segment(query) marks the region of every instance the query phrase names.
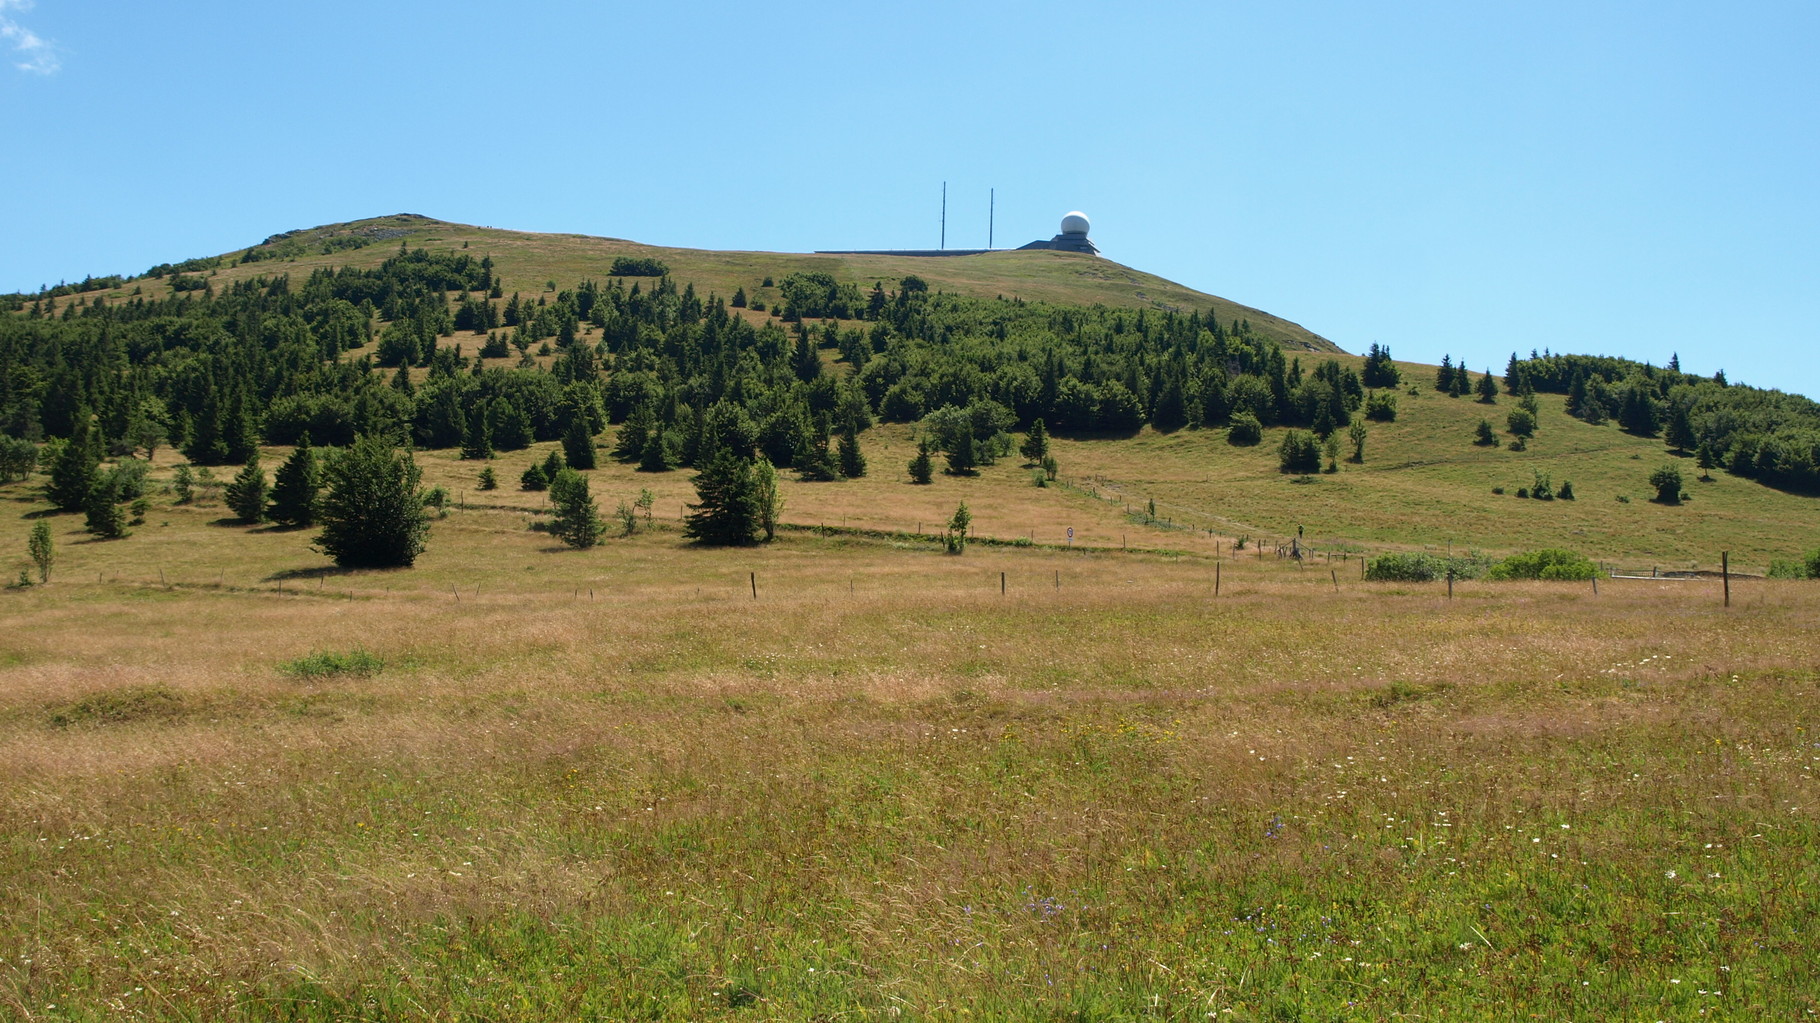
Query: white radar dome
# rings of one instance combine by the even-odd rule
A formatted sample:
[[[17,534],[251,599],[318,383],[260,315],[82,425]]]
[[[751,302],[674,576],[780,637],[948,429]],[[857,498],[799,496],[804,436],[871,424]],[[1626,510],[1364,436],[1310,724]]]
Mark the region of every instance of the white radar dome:
[[[1085,235],[1089,233],[1090,227],[1090,221],[1086,215],[1078,211],[1072,211],[1065,215],[1061,222],[1061,233],[1066,234],[1074,234]]]

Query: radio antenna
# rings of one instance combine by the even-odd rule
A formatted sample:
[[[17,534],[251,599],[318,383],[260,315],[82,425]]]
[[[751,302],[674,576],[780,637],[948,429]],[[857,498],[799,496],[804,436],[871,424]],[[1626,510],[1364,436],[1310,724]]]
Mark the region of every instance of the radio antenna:
[[[946,202],[946,182],[944,181],[942,185],[941,216],[941,231],[939,249],[945,249],[945,224]]]
[[[995,189],[989,189],[989,233],[988,248],[989,252],[993,247],[994,231],[995,203]]]

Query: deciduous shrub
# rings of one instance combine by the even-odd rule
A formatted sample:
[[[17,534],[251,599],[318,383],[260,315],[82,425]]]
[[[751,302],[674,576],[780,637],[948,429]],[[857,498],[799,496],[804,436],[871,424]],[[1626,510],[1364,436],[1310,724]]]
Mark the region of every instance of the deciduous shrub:
[[[1560,548],[1548,548],[1510,556],[1491,568],[1485,578],[1496,580],[1531,579],[1554,580],[1590,580],[1598,574],[1597,566],[1583,555]]]
[[[1382,555],[1370,561],[1365,572],[1369,581],[1426,582],[1444,578],[1450,570],[1456,579],[1471,579],[1479,577],[1486,570],[1486,560],[1475,556],[1446,556],[1417,552],[1402,552]]]

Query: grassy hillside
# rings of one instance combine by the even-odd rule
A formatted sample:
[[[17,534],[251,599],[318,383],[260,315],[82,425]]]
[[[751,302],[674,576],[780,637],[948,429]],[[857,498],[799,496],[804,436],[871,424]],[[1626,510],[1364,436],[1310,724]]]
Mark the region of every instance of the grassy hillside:
[[[181,456],[158,452],[145,520],[125,540],[97,541],[43,498],[44,474],[0,486],[0,571],[30,578],[26,535],[46,523],[57,549],[51,582],[0,590],[0,1017],[26,1019],[1113,1019],[1477,1019],[1487,1013],[1554,1019],[1788,1019],[1820,1011],[1810,980],[1820,822],[1815,794],[1820,585],[1736,578],[1727,608],[1718,580],[1423,584],[1362,582],[1361,559],[1400,550],[1572,548],[1622,570],[1716,568],[1720,550],[1748,573],[1820,545],[1816,501],[1718,472],[1710,483],[1655,441],[1569,418],[1548,394],[1527,450],[1474,446],[1473,425],[1511,410],[1433,391],[1434,368],[1403,363],[1396,421],[1370,424],[1362,461],[1304,477],[1276,471],[1281,428],[1242,448],[1221,428],[1054,439],[1060,479],[1040,488],[1016,458],[918,487],[905,478],[917,428],[886,423],[859,434],[870,474],[841,483],[782,482],[785,526],[775,544],[723,550],[683,542],[690,472],[642,473],[606,458],[587,475],[603,512],[651,491],[652,520],[583,552],[551,539],[547,496],[514,485],[552,441],[491,460],[502,489],[478,491],[481,462],[419,450],[425,484],[450,493],[414,568],[342,572],[309,546],[315,531],[234,523],[217,487],[184,504],[167,489]],[[509,291],[564,286],[644,247],[387,220],[366,249],[221,267],[215,281],[291,266],[380,260],[403,238],[493,252]],[[722,293],[815,257],[654,251]],[[964,500],[980,542],[951,558],[933,536]],[[1682,466],[1689,502],[1651,503],[1648,474],[1668,460]],[[1032,285],[1064,289],[1077,257],[1032,252]],[[936,259],[912,267],[938,287],[960,287],[967,263]],[[1542,471],[1577,501],[1517,499]],[[1314,558],[1278,558],[1275,544],[1300,533]]]
[[[603,280],[615,256],[647,256],[664,260],[679,283],[690,283],[704,296],[713,291],[726,299],[738,288],[774,303],[776,291],[759,287],[766,276],[778,279],[795,272],[820,271],[869,287],[875,280],[890,284],[910,273],[922,277],[932,288],[986,298],[1001,296],[1062,304],[1102,304],[1117,308],[1194,311],[1216,310],[1222,322],[1248,318],[1257,332],[1295,350],[1339,351],[1334,344],[1292,322],[1225,298],[1209,295],[1097,256],[1049,251],[1007,251],[971,256],[933,258],[718,251],[666,247],[574,234],[542,234],[454,224],[414,215],[398,215],[288,232],[253,248],[281,251],[286,240],[314,252],[244,264],[237,263],[245,249],[226,254],[218,275],[222,283],[261,273],[308,271],[318,266],[376,266],[403,244],[439,249],[467,247],[474,255],[490,254],[496,261],[505,291],[538,295],[550,279],[567,288],[588,276]],[[333,238],[371,241],[366,247],[320,254],[322,243]]]

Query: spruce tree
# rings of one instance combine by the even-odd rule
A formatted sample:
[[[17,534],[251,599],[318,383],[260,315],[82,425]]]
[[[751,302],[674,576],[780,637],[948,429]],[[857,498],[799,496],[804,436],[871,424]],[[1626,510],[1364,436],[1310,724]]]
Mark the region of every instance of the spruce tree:
[[[588,479],[575,469],[565,469],[550,483],[549,492],[554,511],[551,532],[569,546],[578,549],[584,549],[594,546],[605,532],[606,525],[600,515],[591,495]]]
[[[758,501],[753,481],[751,463],[723,448],[693,479],[699,501],[688,506],[694,510],[686,517],[684,535],[711,545],[743,545],[752,543],[759,524]]]
[[[932,482],[933,476],[933,468],[930,449],[927,440],[919,441],[918,455],[909,462],[908,471],[913,483],[920,484],[928,484]]]
[[[867,469],[866,462],[857,440],[856,431],[849,429],[840,434],[838,442],[838,456],[840,475],[852,479],[865,476]]]
[[[80,409],[71,435],[50,467],[46,495],[57,508],[64,511],[85,510],[99,477],[99,454],[92,440],[92,434],[86,411]]]
[[[1049,441],[1043,419],[1039,417],[1033,421],[1032,425],[1020,447],[1020,452],[1029,464],[1040,465],[1049,451]]]
[[[623,462],[640,461],[646,453],[649,439],[655,428],[655,416],[649,405],[639,405],[620,427],[612,456]]]
[[[946,455],[948,473],[955,475],[973,475],[977,464],[974,439],[970,429],[962,429],[957,432]]]
[[[1481,403],[1494,404],[1499,390],[1496,380],[1488,368],[1476,385],[1476,392]]]
[[[478,477],[477,488],[483,492],[498,489],[498,480],[492,466],[485,466]]]
[[[542,464],[542,470],[546,484],[554,479],[556,475],[568,466],[564,459],[561,451],[553,448],[547,455]]]
[[[466,460],[488,460],[494,456],[489,415],[485,402],[475,404],[469,415],[460,450],[460,458]]]
[[[596,459],[593,439],[584,416],[578,413],[571,419],[571,423],[562,440],[563,453],[568,467],[577,470],[588,470],[596,468]]]
[[[90,492],[86,505],[86,530],[101,539],[117,539],[129,535],[127,528],[127,516],[118,503],[118,494],[112,480],[97,481]]]
[[[309,435],[306,431],[300,438],[297,447],[276,472],[270,496],[268,515],[273,521],[292,526],[308,526],[314,524],[321,485],[320,472]]]
[[[398,453],[383,437],[368,435],[358,438],[353,446],[328,461],[323,474],[327,489],[317,515],[324,528],[313,545],[344,567],[410,567],[424,548],[430,526],[419,485],[421,472],[408,451]]]
[[[251,523],[265,521],[268,483],[260,463],[259,453],[256,447],[234,480],[227,484],[225,490],[225,501],[241,521]]]
[[[673,468],[669,448],[662,430],[653,430],[646,435],[645,442],[638,461],[638,470],[646,472],[665,472]]]
[[[541,464],[534,463],[521,474],[520,481],[520,489],[526,491],[542,491],[547,489],[549,484],[549,477]]]

